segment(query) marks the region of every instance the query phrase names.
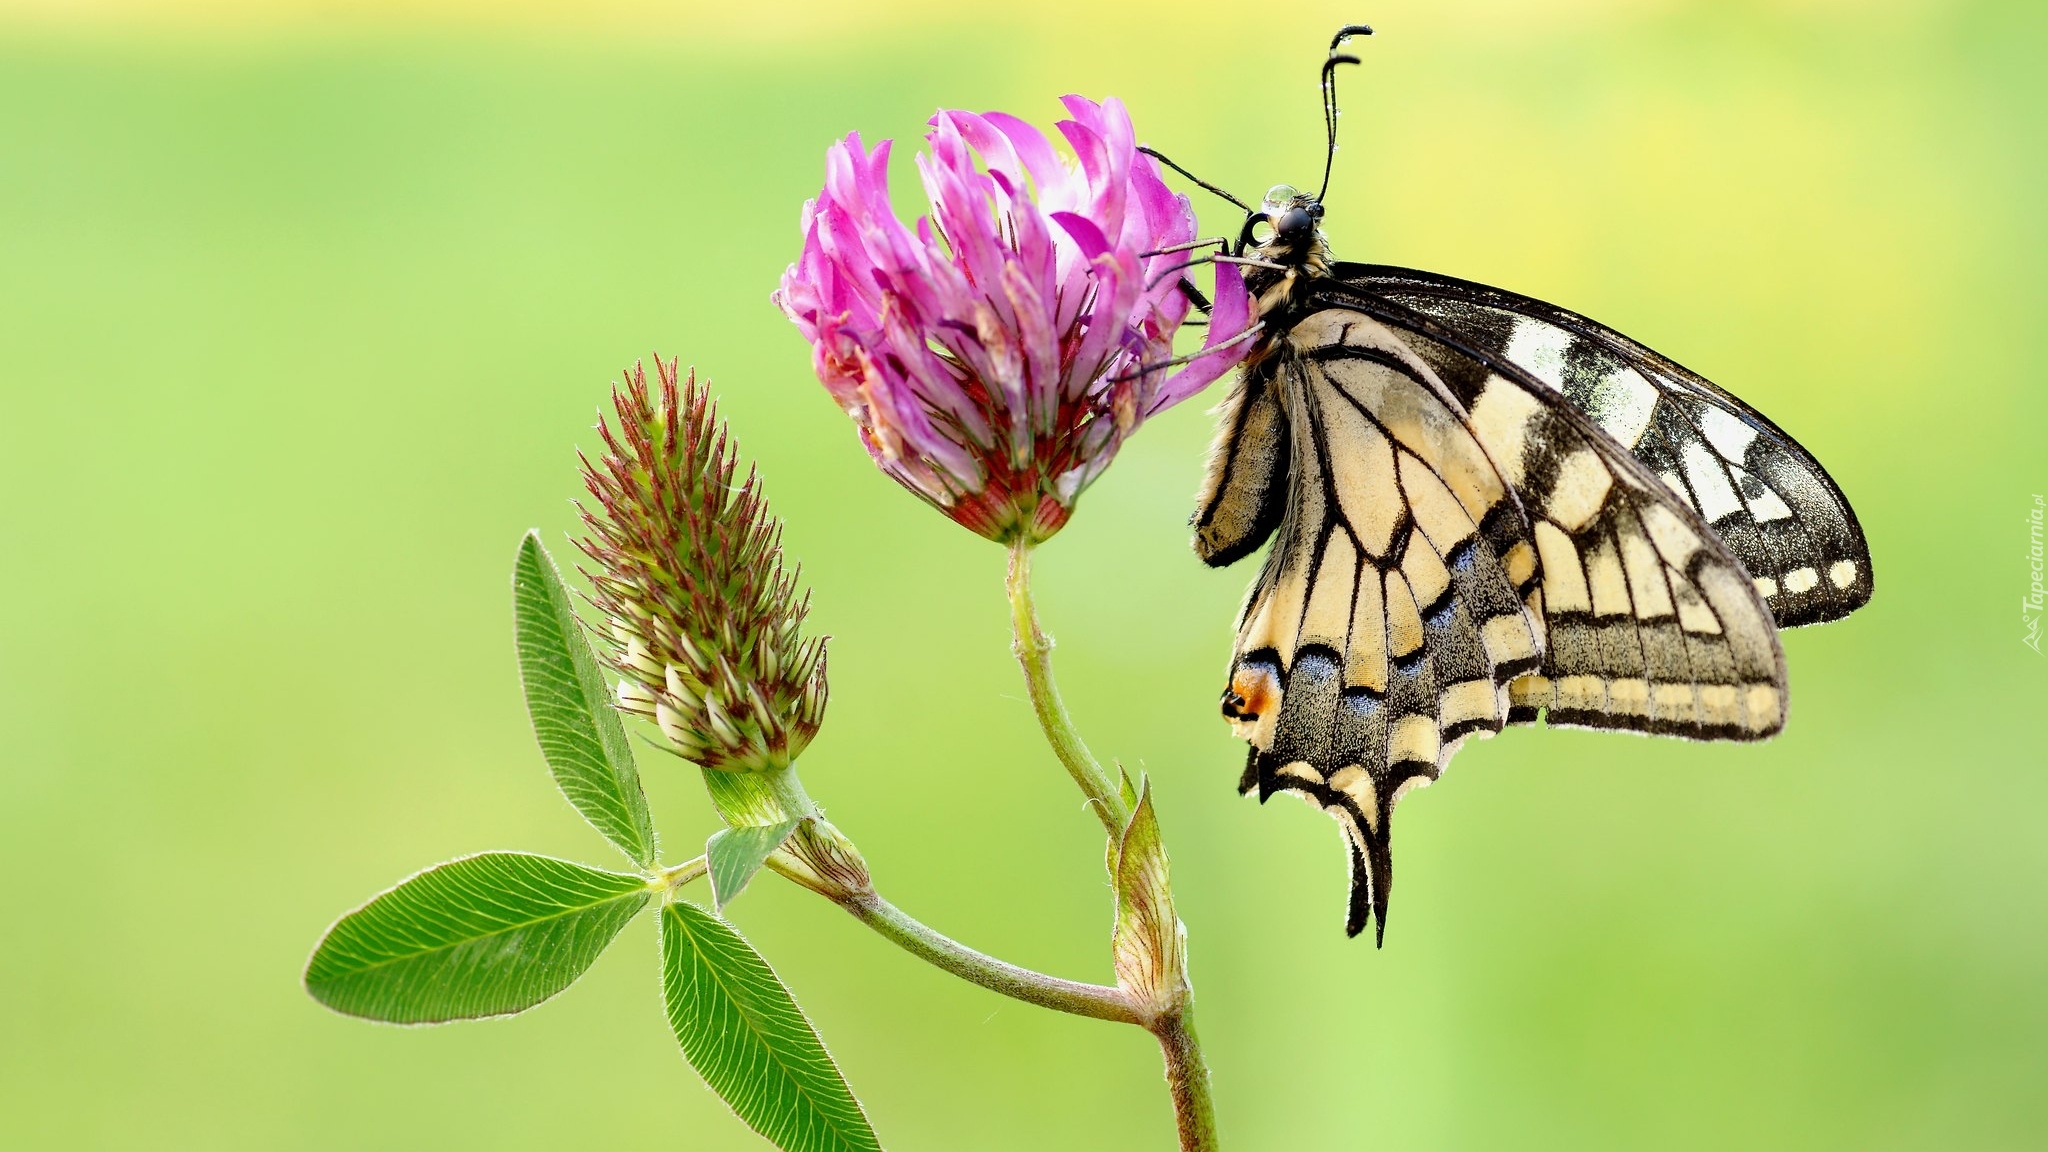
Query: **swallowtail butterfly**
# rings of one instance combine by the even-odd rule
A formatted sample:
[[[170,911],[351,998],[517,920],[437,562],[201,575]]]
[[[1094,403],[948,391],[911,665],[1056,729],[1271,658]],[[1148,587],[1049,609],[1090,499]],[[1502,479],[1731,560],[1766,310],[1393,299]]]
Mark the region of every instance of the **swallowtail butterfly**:
[[[1710,740],[1763,740],[1786,720],[1787,676],[1776,629],[1836,620],[1868,602],[1874,585],[1866,541],[1842,492],[1810,454],[1762,414],[1678,363],[1586,317],[1527,297],[1429,272],[1334,261],[1319,226],[1331,168],[1314,196],[1280,185],[1254,209],[1147,148],[1149,154],[1247,211],[1241,235],[1206,258],[1242,264],[1260,325],[1227,401],[1194,521],[1196,553],[1211,566],[1228,565],[1273,542],[1240,617],[1221,711],[1250,746],[1241,791],[1298,793],[1340,824],[1352,866],[1348,935],[1374,921],[1383,940],[1391,875],[1390,816],[1403,795],[1437,779],[1462,740],[1533,722]],[[1335,74],[1347,39],[1371,29],[1352,25],[1336,35],[1321,74],[1330,154],[1336,138]]]

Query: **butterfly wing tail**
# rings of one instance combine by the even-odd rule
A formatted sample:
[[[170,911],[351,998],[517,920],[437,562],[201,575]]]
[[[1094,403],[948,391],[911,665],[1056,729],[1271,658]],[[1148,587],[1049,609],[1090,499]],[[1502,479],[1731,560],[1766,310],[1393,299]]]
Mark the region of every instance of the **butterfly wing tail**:
[[[1391,851],[1385,838],[1367,839],[1354,834],[1348,826],[1345,834],[1350,847],[1351,885],[1346,924],[1347,937],[1358,937],[1370,919],[1375,925],[1375,946],[1383,947],[1391,879]]]
[[[1383,807],[1357,781],[1344,779],[1347,774],[1358,774],[1355,768],[1330,778],[1348,785],[1341,789],[1310,780],[1299,764],[1284,772],[1279,770],[1276,758],[1255,748],[1250,751],[1239,791],[1249,795],[1255,788],[1262,803],[1276,792],[1293,792],[1333,817],[1343,833],[1351,872],[1345,927],[1347,937],[1357,937],[1369,923],[1376,925],[1375,944],[1383,947],[1391,880],[1390,805]]]

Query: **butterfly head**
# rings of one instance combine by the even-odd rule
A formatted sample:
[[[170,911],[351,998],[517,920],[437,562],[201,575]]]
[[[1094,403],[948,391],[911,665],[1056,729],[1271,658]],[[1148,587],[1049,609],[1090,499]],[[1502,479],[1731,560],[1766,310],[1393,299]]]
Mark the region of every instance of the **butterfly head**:
[[[1318,192],[1310,194],[1283,183],[1269,190],[1257,210],[1249,210],[1236,252],[1257,262],[1245,278],[1258,300],[1262,318],[1299,303],[1311,280],[1330,275],[1330,251],[1321,229],[1324,196],[1328,192],[1337,140],[1336,70],[1343,64],[1358,64],[1360,59],[1342,50],[1351,37],[1372,35],[1371,27],[1360,24],[1341,27],[1332,40],[1320,74],[1326,138],[1325,166]]]
[[[1291,268],[1326,263],[1328,258],[1327,244],[1319,228],[1325,209],[1315,196],[1283,184],[1269,189],[1259,209],[1249,214],[1241,234],[1242,249],[1259,259]]]
[[[1335,34],[1320,74],[1327,147],[1322,182],[1314,195],[1284,184],[1271,187],[1257,208],[1194,174],[1149,146],[1137,150],[1194,182],[1199,186],[1247,213],[1239,236],[1221,257],[1246,265],[1245,285],[1256,299],[1259,317],[1270,327],[1291,309],[1305,303],[1310,282],[1330,275],[1331,257],[1321,226],[1324,196],[1329,188],[1337,136],[1336,70],[1343,64],[1359,64],[1359,58],[1342,50],[1351,38],[1373,34],[1367,25],[1346,25]],[[1260,358],[1255,349],[1246,366]]]
[[[1239,238],[1238,251],[1252,261],[1246,273],[1246,285],[1258,302],[1260,315],[1269,319],[1295,302],[1313,280],[1330,275],[1330,252],[1320,226],[1324,211],[1319,198],[1284,184],[1269,189],[1259,209],[1249,212]]]

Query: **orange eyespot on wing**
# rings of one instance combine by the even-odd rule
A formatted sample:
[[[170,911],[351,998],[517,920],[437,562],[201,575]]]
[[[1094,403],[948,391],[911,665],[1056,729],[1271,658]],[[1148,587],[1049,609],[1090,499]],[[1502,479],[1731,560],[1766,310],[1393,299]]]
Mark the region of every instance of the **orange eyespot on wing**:
[[[1280,693],[1278,679],[1273,668],[1265,664],[1247,664],[1237,669],[1222,696],[1221,709],[1223,716],[1232,722],[1235,734],[1248,739],[1251,726],[1278,706]]]

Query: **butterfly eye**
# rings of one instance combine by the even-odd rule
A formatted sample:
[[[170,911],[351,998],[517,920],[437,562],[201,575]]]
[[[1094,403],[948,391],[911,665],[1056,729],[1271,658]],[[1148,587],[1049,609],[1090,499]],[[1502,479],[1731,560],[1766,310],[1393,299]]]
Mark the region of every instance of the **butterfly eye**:
[[[1295,243],[1305,239],[1314,227],[1313,217],[1308,209],[1300,207],[1290,209],[1281,216],[1276,226],[1279,237],[1290,243]]]

